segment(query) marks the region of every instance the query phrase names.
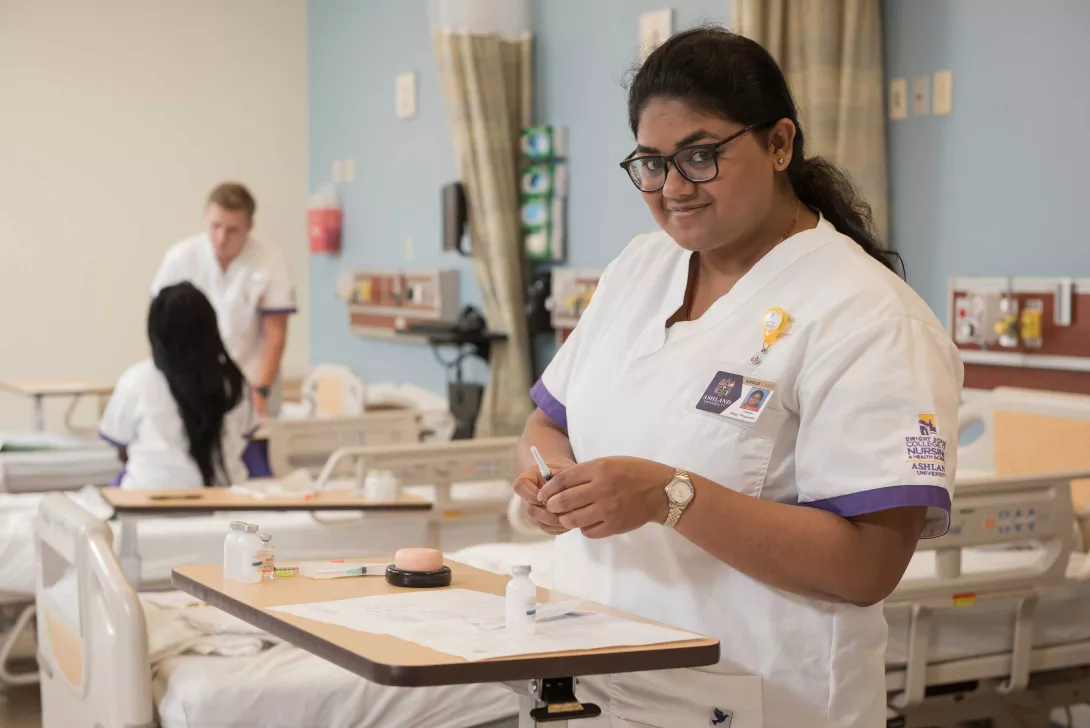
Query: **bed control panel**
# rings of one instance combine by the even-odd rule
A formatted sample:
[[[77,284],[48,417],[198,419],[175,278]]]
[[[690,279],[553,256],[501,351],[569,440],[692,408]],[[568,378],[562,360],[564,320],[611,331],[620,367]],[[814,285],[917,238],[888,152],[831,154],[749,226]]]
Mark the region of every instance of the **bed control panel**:
[[[969,540],[963,545],[968,545],[972,542],[989,543],[1008,540],[1015,541],[1036,538],[1040,528],[1042,532],[1047,531],[1051,512],[1051,499],[1043,499],[1027,502],[1023,500],[1003,506],[995,506],[980,508],[955,508],[951,516],[951,523],[948,536],[953,537],[966,536]]]
[[[944,536],[918,542],[917,551],[935,551],[935,578],[903,579],[886,603],[909,603],[929,607],[960,607],[974,604],[981,600],[1028,596],[1064,583],[1068,559],[1073,543],[1074,512],[1071,504],[1069,479],[1062,476],[995,476],[977,481],[966,478],[955,489],[950,528]],[[1041,553],[1032,564],[982,572],[962,572],[962,556],[964,548],[973,547],[1014,545],[1020,542],[1030,544]]]

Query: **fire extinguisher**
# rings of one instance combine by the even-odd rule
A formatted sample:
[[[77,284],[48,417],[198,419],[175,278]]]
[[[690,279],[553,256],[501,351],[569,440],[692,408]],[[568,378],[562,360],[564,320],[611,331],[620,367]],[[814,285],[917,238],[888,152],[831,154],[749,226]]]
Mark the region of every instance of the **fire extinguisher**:
[[[307,212],[307,221],[311,253],[326,254],[337,254],[340,249],[342,224],[342,211],[339,200],[333,188],[327,186],[311,197]]]

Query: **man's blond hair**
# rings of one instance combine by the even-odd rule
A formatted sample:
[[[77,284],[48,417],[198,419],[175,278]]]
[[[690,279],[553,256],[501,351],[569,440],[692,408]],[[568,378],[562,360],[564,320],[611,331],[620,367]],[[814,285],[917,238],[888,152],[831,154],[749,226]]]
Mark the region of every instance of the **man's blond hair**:
[[[209,195],[207,204],[214,204],[225,210],[232,211],[242,211],[246,213],[248,219],[252,222],[256,208],[256,201],[247,188],[239,182],[225,182],[214,188]]]

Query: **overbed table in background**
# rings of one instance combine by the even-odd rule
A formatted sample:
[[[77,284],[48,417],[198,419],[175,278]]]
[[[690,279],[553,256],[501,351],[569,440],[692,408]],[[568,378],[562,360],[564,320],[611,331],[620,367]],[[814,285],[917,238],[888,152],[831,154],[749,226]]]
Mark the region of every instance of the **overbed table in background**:
[[[214,488],[171,490],[126,490],[115,488],[105,488],[101,491],[104,499],[113,509],[121,524],[120,562],[127,579],[136,589],[140,585],[142,565],[139,553],[137,519],[151,517],[205,515],[230,512],[347,511],[411,513],[431,510],[432,504],[426,499],[402,493],[390,501],[369,500],[353,492],[323,491],[308,499],[298,496],[269,496],[258,499],[249,494],[218,487]]]
[[[548,721],[553,726],[567,725],[562,706],[575,702],[573,677],[703,666],[719,661],[719,642],[711,637],[654,645],[525,655],[472,662],[388,635],[372,634],[269,610],[274,607],[404,592],[379,577],[320,580],[298,577],[254,584],[223,581],[221,565],[183,567],[173,571],[172,585],[215,607],[377,684],[416,687],[492,682],[504,683],[520,695],[520,727],[537,725],[530,708],[553,713],[560,721]],[[451,587],[503,596],[509,580],[503,576],[448,561],[454,575]],[[633,619],[639,618],[587,603],[584,610],[605,612]],[[555,601],[564,597],[539,588],[538,601]]]
[[[113,393],[113,386],[80,381],[0,381],[0,390],[5,390],[13,394],[33,398],[33,430],[40,432],[45,430],[44,398],[49,397],[72,397],[72,402],[65,415],[65,425],[72,430],[71,417],[82,396],[97,396],[99,400],[99,416],[104,412],[106,399]]]

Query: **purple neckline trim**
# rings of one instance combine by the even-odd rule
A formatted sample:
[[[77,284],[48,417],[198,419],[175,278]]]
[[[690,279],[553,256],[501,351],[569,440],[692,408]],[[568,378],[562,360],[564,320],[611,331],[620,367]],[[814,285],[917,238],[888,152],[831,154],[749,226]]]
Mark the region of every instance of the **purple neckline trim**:
[[[299,310],[295,307],[291,307],[287,308],[263,308],[259,310],[261,314],[270,315],[295,314]]]
[[[938,508],[945,512],[945,518],[940,528],[936,529],[930,521],[922,537],[929,538],[943,535],[949,527],[951,502],[949,493],[944,487],[935,485],[899,485],[852,493],[821,500],[801,503],[799,505],[825,510],[845,518],[901,507],[924,506]]]
[[[530,396],[537,406],[543,412],[558,425],[563,429],[567,431],[567,418],[565,405],[558,401],[548,390],[540,378],[534,385],[530,391]]]

